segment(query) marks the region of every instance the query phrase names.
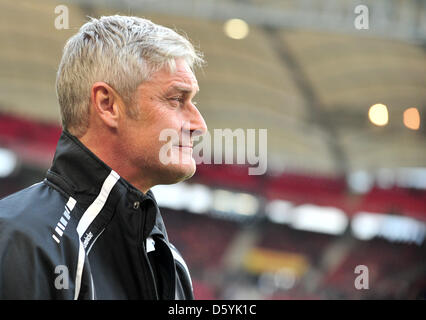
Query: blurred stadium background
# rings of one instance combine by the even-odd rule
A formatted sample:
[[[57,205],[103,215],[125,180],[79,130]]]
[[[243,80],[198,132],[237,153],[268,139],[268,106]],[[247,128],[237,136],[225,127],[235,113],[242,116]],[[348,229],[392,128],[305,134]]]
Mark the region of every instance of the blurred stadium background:
[[[350,0],[266,0],[82,1],[0,0],[0,198],[43,179],[51,162],[60,131],[58,107],[55,94],[55,75],[65,41],[91,16],[115,14],[138,15],[185,33],[205,55],[208,64],[197,75],[201,90],[196,102],[210,128],[264,128],[268,130],[268,170],[265,175],[249,176],[246,165],[199,164],[196,175],[189,181],[171,186],[158,186],[153,189],[160,203],[171,241],[180,249],[191,270],[197,299],[426,299],[426,259],[425,240],[426,226],[426,2],[421,0],[354,1]],[[361,3],[369,8],[369,30],[356,30],[354,8]],[[357,265],[366,265],[369,271],[369,290],[359,290],[354,285]],[[55,7],[65,4],[69,10],[69,29],[55,29]]]

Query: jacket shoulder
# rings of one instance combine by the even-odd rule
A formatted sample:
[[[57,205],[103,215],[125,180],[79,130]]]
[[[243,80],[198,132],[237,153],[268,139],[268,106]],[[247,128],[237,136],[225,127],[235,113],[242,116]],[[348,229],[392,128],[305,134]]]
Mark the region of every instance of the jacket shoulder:
[[[37,227],[50,222],[61,215],[66,201],[65,197],[42,181],[22,190],[8,196],[0,200],[0,228],[19,226],[19,228],[24,229],[28,228],[34,230],[37,225]]]
[[[66,199],[57,191],[44,183],[40,182],[0,200],[0,299],[49,299],[55,297],[66,297],[67,292],[56,290],[54,286],[55,275],[55,267],[69,261],[62,253],[61,247],[52,239],[52,233],[58,220],[63,212]]]

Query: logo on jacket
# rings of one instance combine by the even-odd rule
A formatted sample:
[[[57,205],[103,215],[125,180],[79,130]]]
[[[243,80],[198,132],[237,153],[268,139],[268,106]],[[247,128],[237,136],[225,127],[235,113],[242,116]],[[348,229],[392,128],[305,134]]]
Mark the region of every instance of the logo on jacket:
[[[86,249],[89,242],[91,240],[93,236],[92,232],[88,232],[90,233],[86,233],[85,237],[83,241],[83,245],[84,249]]]
[[[70,218],[70,214],[74,207],[76,203],[76,200],[71,197],[70,197],[66,205],[65,204],[65,209],[62,215],[55,228],[55,234],[52,235],[52,238],[58,243],[60,243],[60,238],[61,238]]]

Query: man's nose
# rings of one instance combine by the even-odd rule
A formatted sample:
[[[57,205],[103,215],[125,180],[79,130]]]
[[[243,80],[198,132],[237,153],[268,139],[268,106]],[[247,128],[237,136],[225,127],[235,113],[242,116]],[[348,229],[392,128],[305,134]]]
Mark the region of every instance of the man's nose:
[[[185,120],[189,122],[189,128],[191,136],[192,137],[194,137],[202,135],[206,133],[207,131],[207,126],[205,121],[201,114],[197,108],[194,104],[191,104],[191,107],[188,118]]]

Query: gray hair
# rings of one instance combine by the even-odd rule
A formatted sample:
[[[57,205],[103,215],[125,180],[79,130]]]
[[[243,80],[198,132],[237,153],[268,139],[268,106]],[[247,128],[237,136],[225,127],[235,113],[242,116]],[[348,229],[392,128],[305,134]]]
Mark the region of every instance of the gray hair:
[[[90,94],[92,85],[98,81],[106,82],[117,91],[128,106],[127,111],[130,116],[136,116],[136,109],[131,107],[133,103],[133,96],[138,85],[144,81],[148,80],[153,73],[167,66],[172,73],[175,68],[175,59],[183,58],[191,68],[201,65],[203,61],[202,54],[194,49],[193,45],[184,37],[169,28],[155,24],[149,20],[136,17],[114,15],[103,17],[99,19],[92,18],[80,28],[79,32],[70,38],[65,45],[57,74],[56,85],[56,91],[60,108],[63,128],[78,136],[84,135],[88,127],[90,107]]]

